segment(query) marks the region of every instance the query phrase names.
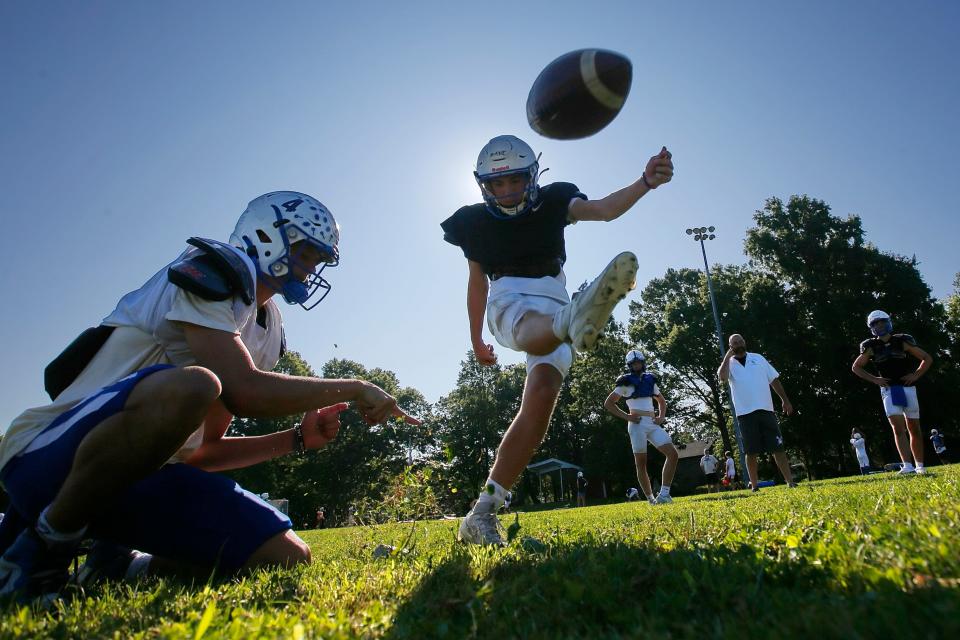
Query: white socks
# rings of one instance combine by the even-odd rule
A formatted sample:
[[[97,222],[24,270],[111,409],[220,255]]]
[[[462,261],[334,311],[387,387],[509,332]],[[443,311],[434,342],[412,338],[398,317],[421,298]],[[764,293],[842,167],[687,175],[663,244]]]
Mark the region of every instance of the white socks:
[[[78,531],[65,533],[56,530],[48,523],[46,515],[49,507],[48,505],[39,516],[36,526],[36,530],[40,537],[50,546],[72,544],[77,544],[82,541],[87,529],[86,525]]]
[[[481,493],[473,510],[474,513],[496,513],[503,504],[509,492],[491,478],[487,478],[484,489]]]

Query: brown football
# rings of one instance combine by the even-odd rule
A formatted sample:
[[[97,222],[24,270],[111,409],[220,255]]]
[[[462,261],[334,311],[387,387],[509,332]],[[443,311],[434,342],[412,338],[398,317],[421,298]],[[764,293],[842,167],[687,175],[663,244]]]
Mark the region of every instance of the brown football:
[[[628,96],[632,78],[632,66],[629,59],[616,52],[600,49],[583,49],[564,54],[552,62],[539,74],[530,91],[527,102],[527,119],[534,131],[546,137],[556,139],[575,139],[587,137],[600,131],[616,117]]]

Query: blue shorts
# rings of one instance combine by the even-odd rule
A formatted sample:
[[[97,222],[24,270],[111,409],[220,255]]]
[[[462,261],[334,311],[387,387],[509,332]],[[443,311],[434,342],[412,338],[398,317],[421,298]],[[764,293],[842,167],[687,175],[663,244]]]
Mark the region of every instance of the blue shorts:
[[[89,525],[88,535],[191,565],[234,571],[242,567],[253,552],[272,537],[293,527],[289,518],[227,477],[207,472],[185,464],[168,464],[132,486],[113,503],[104,505],[102,512]],[[92,394],[77,406],[58,417],[19,455],[9,462],[0,474],[17,516],[0,526],[0,541],[10,541],[18,532],[11,528],[35,523],[43,509],[52,502],[71,468],[77,448],[89,432],[109,417],[122,411],[128,396],[137,383],[153,373],[171,367],[167,365],[156,365],[137,372]]]

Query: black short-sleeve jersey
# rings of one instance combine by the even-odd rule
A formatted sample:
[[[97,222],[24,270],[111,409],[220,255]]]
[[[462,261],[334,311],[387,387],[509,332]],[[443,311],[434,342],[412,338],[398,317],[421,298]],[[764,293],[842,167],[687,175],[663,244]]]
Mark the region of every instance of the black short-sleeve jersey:
[[[564,230],[568,223],[569,204],[573,198],[588,199],[571,183],[557,182],[541,187],[538,205],[529,212],[512,217],[498,217],[491,214],[483,203],[463,207],[441,224],[446,241],[461,248],[466,258],[479,263],[486,274],[504,274],[557,260],[561,267],[566,260]]]
[[[899,383],[902,377],[913,372],[916,368],[905,351],[904,345],[918,346],[916,341],[910,334],[893,334],[887,342],[875,337],[864,340],[860,345],[860,354],[868,353],[878,372],[880,377],[886,378],[895,383]]]

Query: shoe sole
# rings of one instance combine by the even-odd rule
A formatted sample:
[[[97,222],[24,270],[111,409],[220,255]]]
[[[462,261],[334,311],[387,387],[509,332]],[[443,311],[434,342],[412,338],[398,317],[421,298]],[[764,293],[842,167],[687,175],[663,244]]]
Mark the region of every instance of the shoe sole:
[[[598,290],[595,294],[591,304],[578,315],[585,315],[582,325],[570,337],[575,349],[581,351],[591,350],[601,335],[611,314],[617,303],[624,299],[629,292],[635,288],[638,263],[636,256],[630,252],[623,252],[614,258],[599,276]],[[577,324],[577,316],[571,319],[571,328]]]

